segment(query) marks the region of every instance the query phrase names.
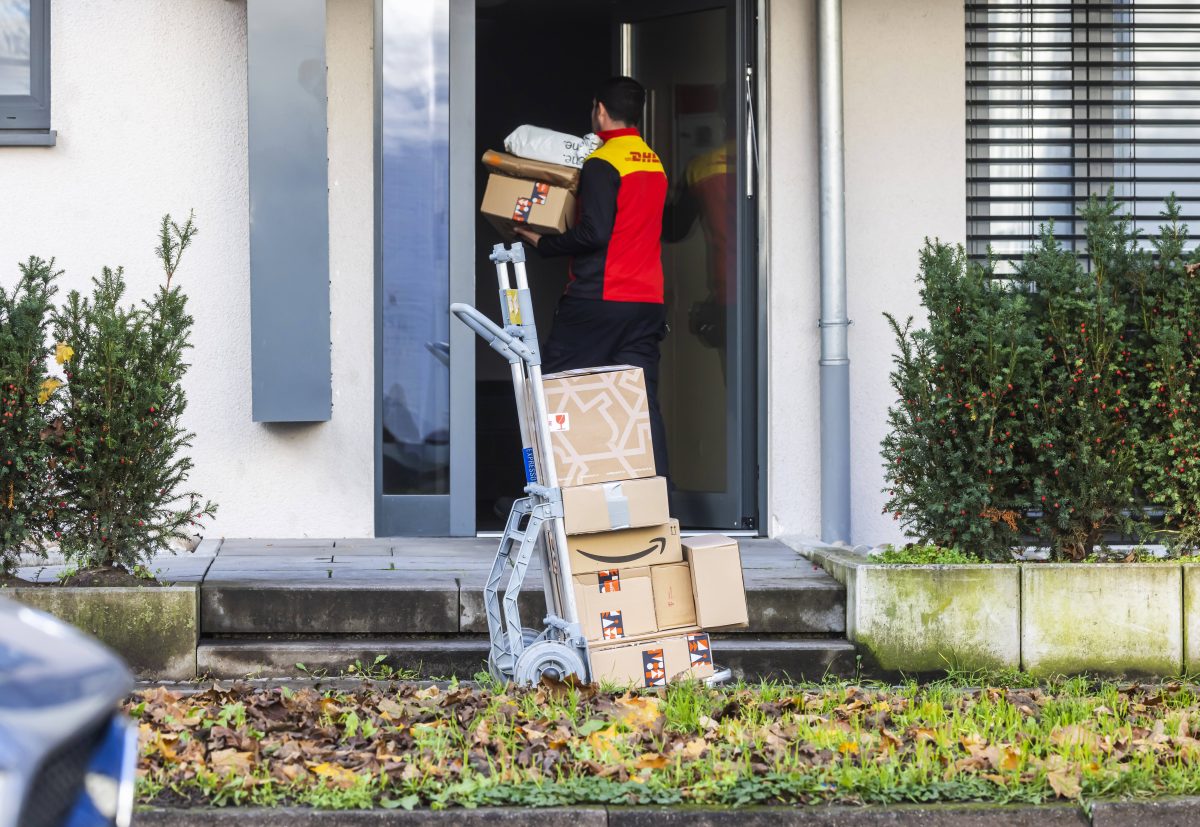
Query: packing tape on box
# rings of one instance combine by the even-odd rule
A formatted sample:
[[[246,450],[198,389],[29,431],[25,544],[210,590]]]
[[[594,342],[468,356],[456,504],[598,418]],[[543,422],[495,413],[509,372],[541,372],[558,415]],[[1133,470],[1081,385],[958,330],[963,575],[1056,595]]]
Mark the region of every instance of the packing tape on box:
[[[631,518],[628,498],[623,494],[621,482],[604,483],[603,489],[609,518],[610,529],[622,529],[631,527]]]

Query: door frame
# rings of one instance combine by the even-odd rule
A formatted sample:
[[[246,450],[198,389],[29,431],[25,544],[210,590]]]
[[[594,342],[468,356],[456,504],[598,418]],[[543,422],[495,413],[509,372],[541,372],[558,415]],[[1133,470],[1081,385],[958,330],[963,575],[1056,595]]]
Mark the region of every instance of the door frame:
[[[374,0],[374,56],[373,128],[374,146],[374,519],[376,536],[474,536],[476,484],[475,428],[475,345],[472,333],[464,325],[450,325],[450,491],[449,495],[401,496],[383,494],[382,436],[383,410],[382,122],[383,5],[390,0]],[[769,295],[770,291],[769,60],[768,18],[769,0],[743,0],[747,37],[737,38],[739,64],[753,66],[754,128],[758,150],[753,175],[756,195],[755,236],[743,253],[753,264],[745,272],[757,274],[756,285],[746,285],[753,305],[744,309],[741,321],[755,324],[755,346],[742,348],[754,381],[743,396],[742,513],[755,516],[754,533],[769,534],[768,511],[770,490],[767,471],[769,458]],[[449,60],[450,64],[450,172],[449,193],[451,301],[473,302],[475,297],[475,131],[464,127],[472,122],[475,105],[475,0],[450,0]],[[662,8],[683,7],[686,0],[666,0]],[[741,118],[739,135],[747,126]],[[619,62],[620,37],[615,45]]]
[[[384,308],[383,263],[383,198],[382,109],[384,44],[383,31],[383,8],[390,0],[374,0],[374,307],[374,379],[374,444],[375,536],[475,536],[475,390],[474,335],[466,326],[452,321],[449,327],[450,360],[449,397],[450,456],[448,493],[431,495],[388,495],[383,493],[383,318]],[[475,105],[475,0],[449,0],[449,169],[448,173],[449,235],[449,302],[475,302],[475,156],[473,131],[455,127],[471,121]]]
[[[737,223],[739,250],[737,308],[739,333],[736,362],[730,361],[730,376],[736,376],[738,386],[729,397],[728,416],[735,417],[740,429],[729,442],[728,454],[732,460],[736,445],[739,470],[728,474],[727,481],[737,481],[739,494],[696,495],[716,503],[726,497],[741,500],[734,509],[740,516],[735,524],[709,525],[705,528],[763,533],[766,487],[767,331],[767,281],[770,259],[764,259],[767,212],[766,166],[762,160],[765,104],[764,81],[759,67],[766,65],[765,0],[660,0],[652,6],[632,1],[620,13],[622,21],[615,24],[613,65],[623,72],[634,71],[634,23],[705,10],[728,9],[734,27],[731,37],[737,89],[731,90],[732,98],[742,103],[738,109],[736,139],[745,154],[738,158],[737,187]],[[749,80],[749,98],[744,84]]]

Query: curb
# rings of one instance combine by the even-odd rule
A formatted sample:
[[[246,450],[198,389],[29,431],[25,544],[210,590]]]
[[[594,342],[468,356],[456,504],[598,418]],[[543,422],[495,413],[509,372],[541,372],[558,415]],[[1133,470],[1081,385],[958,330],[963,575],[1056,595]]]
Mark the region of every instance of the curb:
[[[1196,824],[1200,796],[1137,802],[1094,802],[1091,817],[1080,806],[1068,804],[1028,805],[951,804],[854,807],[842,806],[757,806],[732,809],[637,807],[483,808],[478,809],[329,811],[304,808],[153,808],[136,811],[132,827],[248,827],[424,827],[428,825],[507,825],[511,827],[618,827],[772,827],[777,824],[792,827],[1127,827],[1189,827]]]

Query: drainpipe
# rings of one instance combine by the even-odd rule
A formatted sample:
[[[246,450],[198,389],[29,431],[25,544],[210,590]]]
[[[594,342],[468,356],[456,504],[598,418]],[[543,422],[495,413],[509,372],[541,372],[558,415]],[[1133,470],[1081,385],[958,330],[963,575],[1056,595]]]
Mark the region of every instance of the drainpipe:
[[[821,513],[821,539],[826,542],[850,542],[850,481],[849,364],[847,340],[846,263],[845,228],[841,0],[818,0],[818,69],[820,209],[821,348],[820,361]]]

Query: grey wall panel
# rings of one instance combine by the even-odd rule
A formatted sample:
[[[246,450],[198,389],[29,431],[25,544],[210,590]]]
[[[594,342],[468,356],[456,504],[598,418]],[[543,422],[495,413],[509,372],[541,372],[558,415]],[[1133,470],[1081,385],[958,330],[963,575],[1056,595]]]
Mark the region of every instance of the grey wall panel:
[[[325,421],[331,418],[332,396],[331,382],[325,32],[326,0],[249,0],[247,7],[248,45],[248,108],[253,420],[263,422]]]

